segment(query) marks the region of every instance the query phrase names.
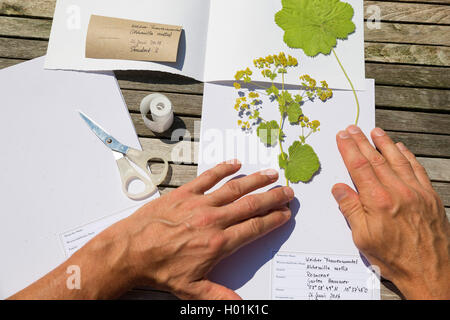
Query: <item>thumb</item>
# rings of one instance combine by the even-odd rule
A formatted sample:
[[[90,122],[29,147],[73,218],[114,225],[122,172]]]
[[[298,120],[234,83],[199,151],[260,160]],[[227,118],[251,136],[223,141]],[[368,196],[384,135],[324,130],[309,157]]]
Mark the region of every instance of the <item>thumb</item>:
[[[232,290],[216,283],[212,282],[208,280],[200,280],[195,287],[196,295],[196,299],[207,300],[243,300],[240,296]]]
[[[362,214],[365,212],[359,198],[359,195],[351,188],[345,184],[340,183],[333,186],[332,193],[335,199],[339,205],[340,210],[348,222],[351,228],[353,229],[357,227]]]

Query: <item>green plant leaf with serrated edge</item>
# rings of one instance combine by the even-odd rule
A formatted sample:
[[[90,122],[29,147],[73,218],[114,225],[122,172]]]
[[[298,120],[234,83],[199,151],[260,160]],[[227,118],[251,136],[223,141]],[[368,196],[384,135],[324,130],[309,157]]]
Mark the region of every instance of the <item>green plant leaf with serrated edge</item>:
[[[279,167],[283,169],[286,169],[288,162],[288,156],[287,154],[283,152],[281,155],[280,153],[278,158],[279,162]]]
[[[312,176],[318,171],[320,167],[320,163],[317,155],[311,146],[307,144],[302,144],[298,141],[296,141],[288,148],[289,156],[288,161],[285,168],[285,175],[288,180],[294,183],[296,183],[300,181],[305,182],[311,180]]]
[[[285,32],[284,37],[284,41],[290,48],[301,48],[309,56],[315,56],[320,53],[329,54],[334,46],[336,46],[336,39],[346,39],[348,35],[356,30],[352,19],[354,11],[351,5],[337,0],[282,0],[282,10],[276,13],[275,17],[275,21]]]
[[[274,120],[273,120],[269,122],[263,122],[258,126],[257,130],[257,134],[260,139],[265,145],[270,146],[274,146],[276,143],[278,138],[279,132],[279,127],[278,123]]]
[[[302,114],[302,111],[299,104],[297,103],[291,103],[287,109],[287,113],[289,122],[292,123],[297,123],[299,122],[299,118]]]

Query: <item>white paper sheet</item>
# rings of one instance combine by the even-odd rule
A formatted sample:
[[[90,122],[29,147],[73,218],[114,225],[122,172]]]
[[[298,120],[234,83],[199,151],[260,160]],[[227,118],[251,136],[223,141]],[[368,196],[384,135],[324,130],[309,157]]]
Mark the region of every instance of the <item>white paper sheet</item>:
[[[189,0],[145,0],[58,0],[56,7],[47,55],[46,68],[53,69],[97,70],[155,70],[180,74],[202,81],[217,81],[232,80],[236,71],[252,65],[253,59],[283,51],[298,58],[302,71],[320,80],[326,79],[332,88],[343,89],[351,88],[333,55],[311,58],[304,55],[302,49],[290,49],[283,41],[284,31],[274,23],[274,14],[281,9],[281,0]],[[89,18],[91,14],[131,19],[141,21],[179,25],[183,26],[184,30],[181,41],[177,64],[103,59],[93,59],[85,58],[85,42]],[[338,40],[336,51],[357,90],[365,90],[363,6],[362,0],[348,0],[355,12],[353,19],[357,30],[346,40]],[[297,84],[299,76],[292,74],[287,76],[286,83]],[[255,73],[255,80],[259,80],[259,73]]]
[[[307,141],[315,150],[320,160],[321,166],[320,172],[308,183],[291,184],[295,192],[296,198],[290,205],[294,215],[291,221],[279,229],[263,238],[243,248],[219,264],[210,275],[213,279],[234,289],[243,297],[249,299],[271,299],[271,266],[274,253],[280,251],[359,256],[359,253],[352,240],[351,233],[331,193],[331,188],[335,183],[342,182],[351,185],[351,180],[343,163],[335,142],[335,134],[353,122],[356,114],[355,102],[352,91],[334,91],[333,98],[325,103],[318,101],[304,104],[303,111],[311,118],[321,121],[321,131],[314,134]],[[248,134],[241,131],[237,125],[238,115],[233,108],[237,93],[233,87],[215,84],[205,84],[201,129],[199,160],[199,174],[223,160],[237,158],[243,163],[242,168],[236,175],[247,174],[269,167],[279,170],[278,162],[279,146],[268,148],[261,143],[255,132]],[[375,125],[374,80],[366,80],[367,90],[359,93],[361,108],[360,126],[367,135]],[[269,104],[264,96],[261,116],[266,120],[279,120],[279,113],[277,104]],[[283,144],[285,151],[298,136],[299,128],[286,123],[283,130],[288,136]],[[280,170],[279,186],[285,184],[284,172]]]
[[[274,17],[275,13],[282,9],[281,0],[212,0],[211,2],[204,81],[232,80],[237,70],[253,67],[253,59],[281,52],[292,55],[298,59],[300,73],[309,75],[318,80],[326,80],[331,88],[344,89],[352,89],[346,78],[332,54],[326,56],[321,54],[313,58],[306,56],[301,49],[290,49],[283,41],[284,31],[275,24]],[[338,40],[335,51],[345,68],[347,73],[355,86],[356,90],[365,90],[365,84],[363,0],[345,0],[353,6],[355,14],[353,18],[356,28],[355,32],[349,35],[348,40]],[[286,83],[293,84],[299,84],[298,74],[290,71],[286,76]],[[258,71],[252,75],[253,80],[266,81]]]
[[[57,0],[45,66],[49,69],[96,70],[155,70],[180,74],[197,79],[203,79],[206,40],[209,14],[209,0],[203,0],[144,0]],[[104,59],[93,59],[85,58],[85,44],[89,21],[91,14],[141,21],[182,26],[184,30],[181,36],[177,63],[158,63],[143,61],[135,61]]]
[[[4,298],[27,286],[64,261],[66,257],[60,238],[61,233],[129,208],[141,205],[149,200],[138,202],[128,199],[122,192],[119,172],[113,155],[92,132],[78,114],[78,109],[83,111],[98,122],[121,142],[135,148],[141,148],[136,133],[116,80],[112,73],[96,73],[44,70],[44,58],[42,57],[0,71],[1,102],[0,133],[2,144],[0,191],[0,253],[2,260],[0,267],[0,298]]]

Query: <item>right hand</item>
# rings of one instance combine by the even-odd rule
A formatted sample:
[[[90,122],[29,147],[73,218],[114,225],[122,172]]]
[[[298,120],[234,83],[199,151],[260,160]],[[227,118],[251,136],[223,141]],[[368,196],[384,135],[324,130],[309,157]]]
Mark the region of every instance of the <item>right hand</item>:
[[[148,285],[154,288],[172,292],[180,298],[199,299],[236,299],[240,298],[234,291],[206,279],[208,272],[222,259],[246,244],[281,226],[290,219],[291,213],[287,205],[294,197],[293,189],[286,187],[275,188],[263,193],[248,195],[247,194],[277,181],[278,173],[274,170],[268,170],[240,178],[231,180],[215,191],[208,194],[204,194],[223,179],[237,172],[241,167],[239,163],[224,162],[205,172],[191,182],[145,205],[130,217],[118,223],[106,231],[116,240],[117,254],[112,256],[127,263],[126,269],[134,280],[134,284]]]
[[[345,184],[336,184],[332,191],[343,214],[351,227],[355,244],[370,262],[380,268],[382,276],[395,284],[406,298],[417,299],[429,298],[434,299],[450,299],[450,227],[443,204],[434,190],[424,168],[420,165],[413,154],[401,143],[395,145],[383,130],[377,128],[372,131],[372,140],[380,152],[375,149],[357,126],[349,126],[346,131],[341,131],[337,136],[337,144],[346,166],[357,189],[357,192]]]

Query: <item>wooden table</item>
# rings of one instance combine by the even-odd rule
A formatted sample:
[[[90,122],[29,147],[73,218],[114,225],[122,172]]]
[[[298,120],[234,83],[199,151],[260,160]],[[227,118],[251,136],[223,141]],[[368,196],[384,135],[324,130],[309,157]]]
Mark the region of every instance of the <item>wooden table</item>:
[[[376,125],[386,130],[394,140],[404,142],[418,157],[427,170],[446,207],[446,213],[450,216],[450,23],[450,0],[390,0],[386,1],[365,1],[366,20],[370,15],[367,11],[368,7],[376,4],[381,10],[381,29],[365,28],[366,77],[376,79]],[[170,133],[155,135],[143,125],[139,112],[140,99],[152,92],[162,92],[170,98],[175,108],[176,120],[173,128],[186,128],[193,136],[184,140],[195,151],[198,144],[198,132],[194,132],[194,123],[201,120],[201,115],[203,84],[188,78],[155,72],[121,72],[115,72],[143,147],[171,151],[175,144],[171,139]],[[56,0],[0,0],[0,68],[4,68],[45,54]],[[166,193],[196,177],[196,160],[194,151],[191,157],[186,157],[186,164],[171,164],[169,176],[160,189],[161,193]],[[171,299],[171,295],[146,288],[137,288],[125,294],[124,299]],[[399,299],[389,282],[383,282],[382,299]]]

